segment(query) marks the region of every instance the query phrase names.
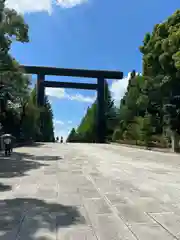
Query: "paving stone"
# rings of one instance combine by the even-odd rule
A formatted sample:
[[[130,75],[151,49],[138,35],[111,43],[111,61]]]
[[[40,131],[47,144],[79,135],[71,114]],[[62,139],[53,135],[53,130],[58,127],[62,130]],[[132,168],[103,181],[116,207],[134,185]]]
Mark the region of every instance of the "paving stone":
[[[157,224],[138,224],[130,226],[130,227],[136,236],[137,236],[138,240],[145,240],[143,239],[150,240],[157,240],[161,239],[166,240],[175,240],[175,237],[168,233],[164,228]]]
[[[132,196],[131,201],[132,202],[134,207],[138,209],[141,209],[141,211],[146,212],[169,212],[171,208],[173,207],[168,204],[163,203],[156,199],[151,197],[136,197]]]
[[[101,214],[112,213],[111,209],[109,207],[106,202],[102,199],[87,199],[83,198],[83,202],[86,209],[88,213],[99,214]]]
[[[0,239],[5,240],[15,239],[16,236],[23,221],[25,214],[25,208],[24,204],[17,204],[17,201],[13,199],[6,199],[2,201],[0,201]]]
[[[76,194],[79,192],[79,189],[77,185],[73,184],[67,184],[63,183],[65,184],[59,184],[58,191],[59,193],[63,193]]]
[[[28,239],[28,240],[36,238],[41,239],[49,239],[56,240],[57,231],[60,229],[65,229],[71,227],[71,226],[84,227],[84,225],[88,226],[88,221],[85,210],[82,208],[78,208],[70,206],[66,206],[55,203],[43,203],[36,201],[30,201],[27,204],[28,211],[24,220],[21,227],[20,232],[17,239]]]
[[[34,239],[47,240],[56,240],[56,220],[55,216],[50,215],[49,212],[33,211],[34,212],[29,212],[27,216],[25,218],[22,224],[16,240],[25,240],[23,239],[30,240]]]
[[[58,192],[50,188],[40,187],[39,188],[37,194],[36,192],[36,197],[43,199],[56,199],[58,194]]]
[[[180,238],[180,215],[178,215],[174,213],[150,213],[149,215],[151,216],[165,228],[169,231],[174,235],[179,238]]]
[[[57,232],[57,239],[55,240],[97,240],[97,239],[92,230],[89,227],[83,228],[76,227],[78,228],[73,227],[75,228],[63,229],[59,229]]]
[[[92,225],[99,240],[110,240],[108,239],[115,240],[135,240],[135,238],[128,228],[125,225],[122,221],[120,222],[118,221],[116,217],[111,214],[97,214],[93,215],[91,212],[90,216],[91,222],[92,220]]]
[[[156,153],[148,151],[119,146],[99,144],[63,144],[49,143],[38,147],[27,147],[16,149],[10,159],[3,161],[3,168],[0,169],[0,182],[5,188],[0,190],[0,199],[4,201],[8,206],[4,206],[0,200],[0,239],[5,240],[13,239],[20,229],[19,239],[25,239],[29,240],[36,239],[41,240],[56,239],[56,231],[62,239],[94,239],[93,232],[97,235],[99,240],[132,240],[137,239],[131,231],[138,236],[139,240],[153,240],[162,238],[171,240],[173,236],[164,229],[165,227],[175,236],[180,238],[179,231],[180,203],[180,191],[179,182],[180,170],[179,155]],[[112,206],[107,205],[104,199],[108,198]],[[111,211],[115,208],[120,217],[118,217]],[[93,183],[89,180],[89,176],[92,179]]]
[[[82,203],[82,198],[81,200],[80,194],[76,193],[78,194],[70,193],[63,193],[59,192],[58,194],[57,201],[59,204],[66,205],[76,206],[80,206],[84,203]]]
[[[122,194],[111,194],[113,193],[109,194],[107,192],[106,196],[111,203],[113,205],[117,205],[122,203],[123,204],[131,204],[133,203],[131,199],[129,197],[125,196]]]
[[[123,204],[119,204],[115,206],[118,211],[120,217],[124,219],[128,224],[137,223],[152,223],[153,221],[147,214],[140,209],[137,208],[132,205]]]
[[[65,210],[61,212],[58,212],[58,211],[54,213],[56,216],[56,224],[57,228],[66,227],[71,227],[75,225],[79,227],[90,226],[91,224],[90,220],[89,219],[86,210],[85,211],[84,207],[72,207],[70,206],[66,208],[66,206],[64,206]]]
[[[39,190],[38,187],[40,187],[36,184],[25,184],[24,182],[19,184],[18,184],[13,188],[14,194],[13,193],[14,197],[19,198],[36,196]],[[27,191],[28,188],[28,193]]]
[[[88,180],[86,179],[79,181],[76,182],[77,186],[81,189],[87,190],[91,189],[95,189],[94,188],[93,184]]]
[[[85,188],[79,188],[79,192],[82,197],[87,198],[91,198],[89,199],[94,198],[100,198],[100,194],[99,193],[96,189],[92,188],[86,189],[87,188],[83,189]]]

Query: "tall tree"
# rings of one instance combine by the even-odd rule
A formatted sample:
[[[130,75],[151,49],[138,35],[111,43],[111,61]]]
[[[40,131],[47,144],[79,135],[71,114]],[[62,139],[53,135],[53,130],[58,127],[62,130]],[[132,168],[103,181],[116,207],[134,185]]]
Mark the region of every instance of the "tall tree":
[[[18,63],[13,59],[9,53],[10,48],[13,41],[25,42],[29,42],[28,35],[28,27],[25,23],[22,17],[16,13],[16,11],[5,8],[5,1],[3,0],[0,3],[0,90],[0,110],[1,108],[0,116],[0,120],[3,122],[10,114],[6,114],[7,106],[9,100],[13,101],[16,105],[20,104],[20,100],[28,94],[28,86],[29,82],[27,77],[25,77],[20,68]]]
[[[36,87],[32,90],[30,90],[29,85],[31,79],[25,74],[16,60],[11,56],[9,52],[11,45],[14,41],[18,41],[24,43],[29,41],[28,34],[28,26],[21,15],[18,15],[16,11],[11,9],[5,8],[5,1],[3,0],[0,3],[0,111],[0,122],[2,123],[4,132],[8,131],[12,133],[19,139],[27,140],[32,139],[35,141],[37,140],[48,141],[54,141],[53,116],[51,106],[46,96],[45,103],[44,109],[37,106]],[[43,127],[42,127],[40,115],[43,114],[44,119],[43,123],[44,123]]]
[[[22,138],[27,140],[32,139],[35,141],[38,140],[38,136],[41,135],[39,123],[40,111],[36,103],[36,90],[35,88],[31,90],[28,100],[25,101],[23,106],[23,110],[21,113],[21,123],[20,121],[22,136],[23,134]]]
[[[172,141],[174,150],[178,150],[180,130],[180,94],[179,90],[180,88],[180,49],[180,10],[178,10],[164,22],[160,24],[155,25],[154,29],[152,34],[146,34],[143,46],[140,47],[141,52],[143,53],[143,58],[144,74],[145,74],[153,78],[159,75],[163,76],[160,85],[161,96],[163,97],[163,104],[166,114],[166,125],[168,125],[171,130]]]
[[[13,89],[14,87],[17,91],[18,88],[24,89],[22,87],[22,72],[19,68],[19,64],[13,59],[9,53],[10,48],[13,41],[18,41],[23,43],[29,41],[28,34],[28,25],[26,24],[25,23],[23,18],[20,15],[19,16],[15,10],[11,10],[7,8],[5,8],[5,0],[0,1],[0,69],[1,75],[0,82],[1,80],[1,85],[5,85],[4,87],[8,86],[9,87]]]
[[[77,132],[78,140],[84,142],[96,142],[97,138],[97,112],[98,108],[97,101],[96,99],[95,101],[89,109],[88,107],[86,115],[83,118],[78,128],[77,127]],[[111,140],[113,134],[114,128],[117,123],[117,118],[116,109],[114,105],[114,101],[112,99],[108,84],[105,80],[105,102],[104,100],[105,108],[106,128],[106,140]]]
[[[54,140],[54,131],[53,118],[53,114],[52,110],[51,105],[46,95],[45,97],[45,102],[44,107],[42,111],[42,116],[41,120],[42,128],[41,127],[42,135],[42,140],[46,142],[53,142]]]
[[[66,142],[76,142],[77,140],[77,136],[75,128],[72,128],[72,129],[67,138]]]
[[[117,114],[116,109],[114,104],[114,100],[112,98],[107,81],[105,81],[105,108],[106,124],[106,131],[107,129],[106,136],[107,140],[112,140],[112,136],[115,128],[117,124]]]

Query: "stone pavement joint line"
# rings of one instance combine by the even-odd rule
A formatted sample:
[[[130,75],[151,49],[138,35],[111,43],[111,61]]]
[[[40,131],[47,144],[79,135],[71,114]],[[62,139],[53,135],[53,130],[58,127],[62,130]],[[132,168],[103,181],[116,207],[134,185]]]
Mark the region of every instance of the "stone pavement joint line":
[[[4,157],[1,153],[0,161],[0,240],[115,240],[158,240],[162,238],[166,240],[180,240],[180,164],[178,155],[147,151],[115,145],[97,144],[77,144],[40,143],[36,146],[17,148],[11,157]]]
[[[104,195],[103,194],[101,191],[102,190],[98,188],[93,180],[90,176],[88,176],[91,181],[92,182],[94,186],[97,190],[104,200],[109,206],[114,214],[117,218],[120,224],[121,223],[122,225],[122,220],[123,220],[121,216],[119,215],[118,214],[116,207],[112,205],[112,204],[106,196]],[[134,236],[137,240],[138,239],[134,232],[129,228],[128,224],[124,223],[128,229]]]
[[[150,218],[151,218],[158,224],[168,232],[170,232],[168,233],[174,237],[174,239],[178,239],[176,240],[180,239],[180,238],[174,235],[167,227],[163,226],[163,224],[162,224],[158,221],[152,216],[148,213],[147,213]],[[179,232],[180,234],[180,229]]]

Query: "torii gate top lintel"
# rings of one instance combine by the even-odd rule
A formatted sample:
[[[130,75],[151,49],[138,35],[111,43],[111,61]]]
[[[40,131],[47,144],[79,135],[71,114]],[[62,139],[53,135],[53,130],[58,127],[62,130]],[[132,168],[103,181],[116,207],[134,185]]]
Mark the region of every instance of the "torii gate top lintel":
[[[35,66],[28,66],[22,65],[21,67],[24,69],[27,74],[35,74],[46,75],[63,76],[76,77],[89,78],[93,78],[116,79],[122,79],[123,77],[123,73],[119,71],[100,70],[93,70],[77,69],[61,68],[53,67]]]

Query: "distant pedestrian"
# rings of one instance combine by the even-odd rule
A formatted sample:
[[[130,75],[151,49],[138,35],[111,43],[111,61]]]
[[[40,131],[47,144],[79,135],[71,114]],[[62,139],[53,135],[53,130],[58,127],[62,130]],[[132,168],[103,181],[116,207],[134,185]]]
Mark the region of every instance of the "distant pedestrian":
[[[3,141],[5,150],[5,153],[6,157],[8,154],[9,156],[12,151],[12,138],[13,138],[11,134],[5,134],[1,137],[3,137]]]

